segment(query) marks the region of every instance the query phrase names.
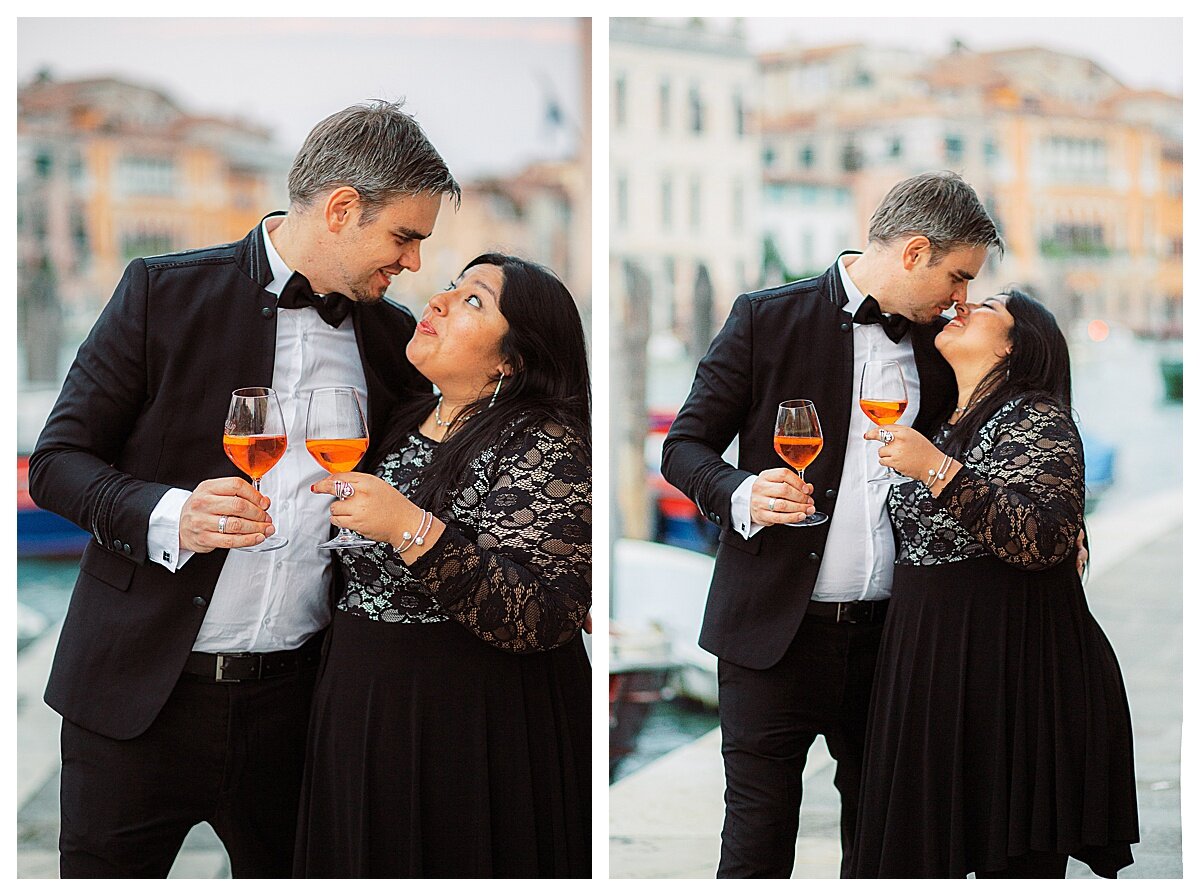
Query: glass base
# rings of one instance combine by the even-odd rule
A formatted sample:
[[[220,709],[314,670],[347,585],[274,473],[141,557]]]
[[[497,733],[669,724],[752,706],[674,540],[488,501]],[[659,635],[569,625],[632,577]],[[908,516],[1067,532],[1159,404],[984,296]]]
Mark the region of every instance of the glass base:
[[[342,530],[330,540],[317,545],[317,549],[330,550],[335,550],[358,547],[366,547],[378,544],[375,541],[364,537],[355,532],[348,530]]]
[[[271,536],[259,544],[251,546],[235,548],[234,550],[249,552],[266,552],[276,550],[285,546],[289,543],[289,539],[276,534]]]
[[[782,524],[791,527],[802,527],[825,524],[829,518],[827,514],[817,511],[807,517],[802,521]]]
[[[870,483],[886,483],[891,485],[914,481],[912,477],[892,472],[891,474],[885,474],[865,480]]]

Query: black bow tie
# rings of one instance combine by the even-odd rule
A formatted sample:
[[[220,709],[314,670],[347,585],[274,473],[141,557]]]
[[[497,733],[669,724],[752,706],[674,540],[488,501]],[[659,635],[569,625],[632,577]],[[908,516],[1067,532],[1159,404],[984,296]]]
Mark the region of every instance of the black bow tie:
[[[885,333],[894,344],[900,342],[910,327],[910,321],[901,315],[893,314],[886,316],[882,313],[877,300],[871,296],[867,296],[857,310],[853,316],[853,322],[860,324],[880,324],[884,329]]]
[[[314,294],[308,279],[298,272],[293,272],[280,294],[278,307],[293,309],[308,307],[314,307],[324,321],[332,327],[337,328],[350,311],[350,299],[338,293],[331,293],[321,296]]]

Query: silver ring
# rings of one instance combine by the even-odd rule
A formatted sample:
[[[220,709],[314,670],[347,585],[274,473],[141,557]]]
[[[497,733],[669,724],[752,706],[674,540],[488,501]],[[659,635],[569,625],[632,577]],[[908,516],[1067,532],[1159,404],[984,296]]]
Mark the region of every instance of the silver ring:
[[[768,500],[768,509],[770,512],[774,512],[777,498],[773,497]]]
[[[228,520],[228,517],[223,515],[219,517],[217,527],[218,533],[224,535],[226,532],[226,528]]]
[[[346,499],[354,495],[355,491],[351,483],[335,480],[335,495],[340,499]]]
[[[881,429],[879,433],[880,440],[885,444],[890,444],[895,438],[894,434],[890,431]]]

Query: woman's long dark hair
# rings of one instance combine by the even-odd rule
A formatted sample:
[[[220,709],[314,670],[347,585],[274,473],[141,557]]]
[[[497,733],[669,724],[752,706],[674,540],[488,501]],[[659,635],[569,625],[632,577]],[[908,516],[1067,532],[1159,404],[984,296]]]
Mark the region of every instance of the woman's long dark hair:
[[[1071,407],[1070,359],[1066,341],[1052,313],[1028,294],[1016,288],[1009,288],[1000,294],[1007,296],[1006,307],[1013,320],[1010,336],[1012,351],[984,376],[969,399],[970,408],[954,427],[944,448],[947,454],[961,460],[973,436],[1006,403],[1014,398],[1051,401],[1070,414]]]
[[[512,375],[505,376],[493,406],[492,390],[461,410],[429,466],[423,469],[419,485],[410,497],[417,504],[435,512],[445,507],[453,490],[461,483],[470,462],[488,447],[499,444],[509,426],[555,423],[568,428],[579,438],[584,462],[590,461],[590,384],[582,323],[573,297],[555,274],[541,265],[508,255],[487,252],[466,263],[462,271],[483,263],[500,267],[504,277],[498,306],[508,324],[508,331],[501,341],[500,356],[512,367]],[[389,443],[417,427],[437,402],[435,397],[427,396],[400,409],[389,425]]]

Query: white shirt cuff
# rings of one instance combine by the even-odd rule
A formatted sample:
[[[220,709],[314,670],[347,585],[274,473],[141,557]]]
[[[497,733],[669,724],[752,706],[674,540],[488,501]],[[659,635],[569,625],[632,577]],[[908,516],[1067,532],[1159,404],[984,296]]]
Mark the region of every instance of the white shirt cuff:
[[[750,505],[752,488],[758,477],[752,474],[742,482],[732,495],[730,513],[731,527],[747,540],[766,527],[751,520]]]
[[[147,553],[150,560],[174,572],[184,565],[195,552],[180,549],[179,532],[180,515],[184,504],[191,497],[191,492],[177,488],[171,488],[162,497],[150,515],[147,537]]]

